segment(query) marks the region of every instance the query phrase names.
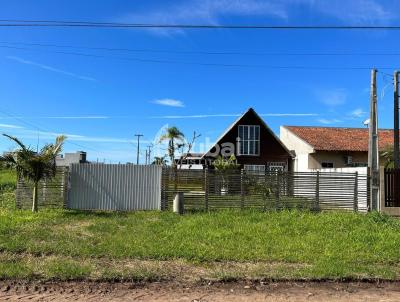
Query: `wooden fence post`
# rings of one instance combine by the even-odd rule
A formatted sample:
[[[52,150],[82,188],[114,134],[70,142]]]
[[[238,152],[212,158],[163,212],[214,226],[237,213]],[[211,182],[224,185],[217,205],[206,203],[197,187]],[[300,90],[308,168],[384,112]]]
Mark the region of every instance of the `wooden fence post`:
[[[353,208],[354,212],[357,212],[358,210],[358,173],[356,170],[355,174],[354,189],[354,203]]]
[[[244,169],[241,169],[240,177],[240,181],[241,195],[241,209],[245,208],[244,207]]]
[[[167,203],[168,193],[167,193],[169,185],[169,172],[168,168],[164,167],[162,167],[161,186],[161,210],[164,211],[167,209]]]
[[[280,172],[278,171],[276,171],[276,190],[275,194],[276,200],[276,208],[279,209],[280,209]]]
[[[205,194],[205,198],[204,203],[205,201],[204,207],[205,205],[205,210],[208,210],[208,205],[209,189],[209,175],[208,167],[206,167],[204,171],[204,180]]]
[[[320,194],[320,171],[317,171],[316,184],[316,188],[315,205],[315,210],[319,210]]]

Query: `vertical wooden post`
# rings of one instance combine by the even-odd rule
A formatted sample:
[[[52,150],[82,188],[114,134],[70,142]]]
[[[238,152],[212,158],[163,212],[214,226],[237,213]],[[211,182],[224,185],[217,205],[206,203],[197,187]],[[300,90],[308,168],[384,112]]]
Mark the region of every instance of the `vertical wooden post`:
[[[316,182],[316,188],[315,205],[315,210],[319,210],[320,194],[320,171],[317,171]]]
[[[163,211],[167,210],[168,204],[168,189],[170,184],[169,180],[170,176],[170,168],[166,168],[164,167],[162,168],[161,187],[161,210]]]
[[[205,205],[205,210],[208,210],[208,205],[209,189],[209,173],[208,168],[205,168],[204,172],[204,176],[205,198],[205,202],[204,207]]]
[[[241,209],[245,208],[244,207],[244,169],[241,169],[240,177],[240,181],[241,195]]]
[[[355,172],[355,176],[354,189],[354,203],[353,208],[354,212],[358,212],[358,172]]]
[[[277,209],[280,209],[280,173],[278,170],[276,173],[276,191],[275,193]]]

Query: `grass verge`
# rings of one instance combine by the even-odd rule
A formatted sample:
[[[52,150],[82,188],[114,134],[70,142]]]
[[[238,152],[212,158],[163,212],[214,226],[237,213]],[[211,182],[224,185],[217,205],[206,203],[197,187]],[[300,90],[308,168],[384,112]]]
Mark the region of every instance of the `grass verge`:
[[[342,212],[331,212],[313,213],[301,211],[264,212],[252,211],[224,211],[190,214],[179,216],[166,212],[109,213],[88,213],[60,210],[43,210],[37,213],[2,208],[0,212],[0,278],[57,279],[67,280],[76,279],[129,279],[133,280],[164,279],[215,279],[222,280],[245,279],[374,279],[400,279],[400,220],[373,213],[367,215]]]

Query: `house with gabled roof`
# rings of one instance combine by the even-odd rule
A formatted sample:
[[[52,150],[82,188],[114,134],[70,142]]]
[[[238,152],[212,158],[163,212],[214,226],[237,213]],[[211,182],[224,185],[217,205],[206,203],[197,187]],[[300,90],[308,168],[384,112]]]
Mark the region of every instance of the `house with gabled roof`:
[[[226,158],[234,155],[243,169],[254,171],[277,170],[287,171],[291,169],[292,155],[288,149],[255,111],[253,108],[250,108],[231,124],[222,134],[207,152],[203,154],[202,159],[207,165],[212,166],[212,162],[219,156]]]
[[[285,145],[295,155],[293,166],[293,171],[304,171],[325,169],[355,167],[367,167],[368,163],[368,150],[369,128],[363,128],[320,127],[311,126],[281,126],[280,131],[280,139]],[[389,129],[379,129],[378,134],[379,150],[382,151],[389,146],[393,145],[393,130]],[[383,164],[383,160],[379,160]]]

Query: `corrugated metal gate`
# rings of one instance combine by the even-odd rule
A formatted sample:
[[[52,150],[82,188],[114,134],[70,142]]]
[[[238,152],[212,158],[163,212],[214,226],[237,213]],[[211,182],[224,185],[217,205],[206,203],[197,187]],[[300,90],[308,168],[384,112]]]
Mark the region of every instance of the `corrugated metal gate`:
[[[152,166],[108,164],[71,164],[70,169],[67,208],[73,209],[96,210],[111,210],[122,211],[145,210],[153,210],[160,209],[161,201],[161,182],[162,168],[159,166]]]

